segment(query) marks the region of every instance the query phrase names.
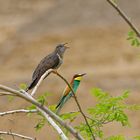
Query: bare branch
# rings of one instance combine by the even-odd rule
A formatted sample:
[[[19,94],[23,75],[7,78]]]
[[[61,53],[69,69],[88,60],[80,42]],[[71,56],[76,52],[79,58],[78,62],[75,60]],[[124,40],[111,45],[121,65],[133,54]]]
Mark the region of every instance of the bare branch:
[[[19,134],[11,132],[1,131],[0,130],[0,135],[11,135],[13,138],[15,136],[23,139],[32,140],[36,140],[36,138],[33,138]]]
[[[1,92],[0,90],[0,96],[7,96],[5,95],[11,96],[15,96],[17,95],[7,92]]]
[[[61,136],[63,140],[68,140],[68,139],[62,131],[58,126],[52,119],[53,118],[49,117],[49,115],[45,113],[45,112],[38,108],[36,108],[39,110],[34,109],[35,110],[28,110],[22,109],[9,111],[3,112],[0,113],[0,116],[3,116],[11,114],[20,113],[34,113],[38,112],[38,110],[45,116],[46,119],[47,117],[48,122],[55,128],[60,136],[60,138]]]
[[[18,110],[13,110],[4,112],[0,112],[0,116],[3,116],[17,113],[34,113],[38,112],[38,111],[34,109],[35,110],[30,110],[20,109]]]
[[[36,112],[37,110],[43,114],[43,115],[51,125],[51,126],[55,127],[54,128],[58,133],[62,139],[63,140],[68,140],[68,139],[64,133],[61,129],[53,120],[48,114],[38,107],[37,108]],[[33,100],[35,99],[29,94],[23,90],[20,91],[23,92],[25,94],[27,94],[25,95]]]
[[[118,5],[112,0],[107,0],[107,1],[113,8],[117,10],[120,15],[126,22],[136,34],[138,38],[139,37],[140,39],[140,31],[138,29],[131,21],[122,9],[121,10],[119,6],[118,8]]]
[[[75,94],[73,89],[67,80],[61,75],[57,72],[54,71],[53,73],[54,73],[58,76],[65,82],[72,92],[74,98],[77,105],[79,109],[79,111],[82,115],[88,127],[90,132],[91,132],[92,138],[94,140],[95,140],[95,137],[89,124],[85,114],[84,113],[77,98]]]
[[[52,69],[50,69],[44,73],[39,80],[37,84],[34,88],[31,94],[33,96],[34,96],[38,88],[44,79],[48,74],[52,72]]]
[[[48,121],[51,125],[52,126],[55,128],[59,135],[62,139],[63,140],[68,140],[68,139],[59,126],[54,122],[50,116],[43,111],[41,109],[37,108],[43,115],[44,117],[45,115],[45,119],[46,117]]]
[[[7,87],[3,85],[0,85],[0,89],[14,94],[19,96],[29,102],[33,104],[40,109],[50,116],[52,118],[62,126],[66,128],[73,136],[79,140],[84,140],[80,134],[71,126],[64,122],[61,118],[51,111],[46,107],[37,102],[31,95],[24,91],[18,91],[11,88]]]

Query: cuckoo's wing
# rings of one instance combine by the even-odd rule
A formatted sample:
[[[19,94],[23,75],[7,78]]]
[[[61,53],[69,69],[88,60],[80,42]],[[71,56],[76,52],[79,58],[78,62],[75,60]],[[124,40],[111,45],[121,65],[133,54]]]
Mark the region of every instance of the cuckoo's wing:
[[[54,54],[51,54],[47,56],[41,60],[41,61],[36,68],[33,74],[32,78],[33,82],[36,78],[39,78],[48,70],[52,68],[53,69],[58,66],[59,62],[59,57],[58,56]]]
[[[38,82],[41,76],[48,70],[52,68],[52,69],[56,67],[57,67],[57,66],[59,63],[59,57],[57,55],[51,54],[42,59],[40,63],[38,65],[33,73],[32,80],[31,84],[28,86],[27,90],[29,90],[36,86],[36,85]],[[47,77],[49,74],[46,76]]]

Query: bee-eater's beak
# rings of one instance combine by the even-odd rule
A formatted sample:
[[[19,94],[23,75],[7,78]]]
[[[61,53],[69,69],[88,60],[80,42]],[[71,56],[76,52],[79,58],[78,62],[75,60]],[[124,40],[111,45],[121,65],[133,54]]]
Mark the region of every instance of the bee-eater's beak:
[[[87,74],[85,73],[81,74],[78,75],[83,76]]]

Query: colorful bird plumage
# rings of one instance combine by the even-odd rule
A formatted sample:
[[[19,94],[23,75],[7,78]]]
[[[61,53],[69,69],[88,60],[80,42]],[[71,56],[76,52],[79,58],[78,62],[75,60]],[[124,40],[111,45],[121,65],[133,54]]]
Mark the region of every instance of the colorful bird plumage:
[[[63,94],[63,95],[58,103],[56,107],[56,114],[58,114],[59,113],[61,109],[64,105],[73,95],[73,94],[69,87],[67,86],[64,91]],[[75,74],[72,79],[70,83],[70,84],[73,89],[73,90],[75,94],[79,86],[83,76],[85,75],[85,73],[83,74]]]

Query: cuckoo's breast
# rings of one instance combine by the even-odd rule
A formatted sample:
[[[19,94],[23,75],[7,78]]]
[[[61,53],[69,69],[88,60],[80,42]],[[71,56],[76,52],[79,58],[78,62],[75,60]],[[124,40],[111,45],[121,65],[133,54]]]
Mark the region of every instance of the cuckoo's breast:
[[[58,69],[63,62],[63,60],[58,53],[57,55],[59,59],[59,62],[57,66],[56,65],[55,69]]]

